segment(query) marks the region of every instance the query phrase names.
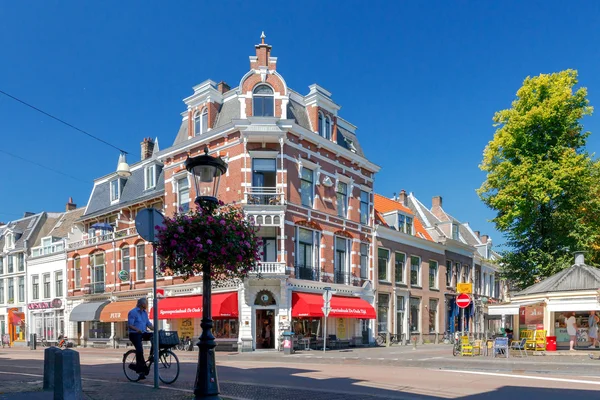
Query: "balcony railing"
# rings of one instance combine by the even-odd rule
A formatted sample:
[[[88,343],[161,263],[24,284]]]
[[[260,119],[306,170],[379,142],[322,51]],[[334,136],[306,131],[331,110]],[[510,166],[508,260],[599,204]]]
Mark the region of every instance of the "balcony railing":
[[[315,281],[319,281],[320,279],[320,270],[317,268],[309,266],[305,266],[301,265],[295,267],[295,274],[296,278],[301,279]]]
[[[251,187],[245,195],[246,199],[246,203],[249,205],[278,205],[283,204],[283,193],[280,188],[258,187]]]
[[[96,283],[87,284],[83,286],[82,290],[84,293],[91,294],[101,294],[105,292],[105,282],[94,282]]]
[[[78,241],[67,244],[67,249],[75,249],[108,242],[129,236],[133,236],[138,234],[135,227],[131,227],[119,231],[111,232],[106,233],[89,237],[86,233],[83,240]]]
[[[286,264],[281,262],[261,262],[253,272],[258,273],[264,275],[274,274],[275,275],[285,275],[286,271]]]
[[[39,246],[32,248],[32,257],[37,257],[45,255],[48,255],[61,252],[65,249],[64,243],[65,242],[61,241],[60,242],[56,242],[50,245],[43,246]]]

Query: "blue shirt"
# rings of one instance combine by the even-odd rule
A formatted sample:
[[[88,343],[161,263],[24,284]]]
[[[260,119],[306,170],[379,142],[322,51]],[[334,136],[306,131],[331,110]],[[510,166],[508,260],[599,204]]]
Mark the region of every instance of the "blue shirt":
[[[130,333],[134,333],[138,331],[132,330],[129,326],[133,326],[138,329],[143,333],[146,332],[147,328],[153,326],[149,320],[147,312],[138,307],[137,307],[128,312],[128,318],[128,328]]]

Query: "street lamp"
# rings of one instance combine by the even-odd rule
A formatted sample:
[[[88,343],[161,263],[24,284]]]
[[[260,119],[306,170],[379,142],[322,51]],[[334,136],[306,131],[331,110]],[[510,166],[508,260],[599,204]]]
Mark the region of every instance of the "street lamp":
[[[194,391],[195,399],[214,400],[220,400],[215,358],[215,350],[216,345],[215,338],[212,332],[213,323],[211,309],[211,265],[205,263],[202,267],[203,277],[203,311],[201,324],[202,332],[198,343],[199,355]],[[217,196],[220,178],[227,170],[227,165],[222,159],[214,157],[208,155],[208,147],[205,147],[203,155],[197,157],[189,158],[185,161],[185,168],[193,175],[196,192],[195,202],[207,212],[211,212],[218,203]]]

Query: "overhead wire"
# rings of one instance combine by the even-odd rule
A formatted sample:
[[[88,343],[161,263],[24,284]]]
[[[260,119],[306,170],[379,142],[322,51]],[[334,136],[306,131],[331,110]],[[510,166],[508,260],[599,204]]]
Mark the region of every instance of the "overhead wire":
[[[3,153],[20,160],[36,165],[45,169],[64,176],[84,183],[90,183],[87,181],[82,179],[63,172],[39,163],[14,154],[1,149],[0,148],[0,153]]]

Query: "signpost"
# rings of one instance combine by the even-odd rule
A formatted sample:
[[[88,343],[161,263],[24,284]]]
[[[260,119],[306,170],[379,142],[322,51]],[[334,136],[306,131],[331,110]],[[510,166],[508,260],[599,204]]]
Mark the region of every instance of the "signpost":
[[[332,296],[331,287],[326,287],[324,288],[325,292],[323,293],[324,305],[322,309],[322,310],[324,314],[324,322],[323,341],[324,339],[323,348],[323,352],[327,351],[326,350],[327,330],[327,320],[331,309],[330,306],[330,301]]]
[[[458,283],[457,286],[457,292],[463,294],[461,293],[468,294],[472,294],[472,283]]]
[[[139,211],[135,219],[136,230],[141,237],[145,240],[152,243],[153,249],[153,320],[154,332],[153,339],[154,375],[154,388],[159,389],[159,372],[158,374],[159,359],[158,355],[159,351],[158,318],[157,276],[156,275],[156,239],[157,233],[156,226],[164,226],[164,216],[157,210],[153,208],[146,208]]]
[[[464,334],[465,330],[465,326],[464,311],[470,304],[471,302],[471,299],[469,295],[464,293],[462,293],[457,296],[456,302],[457,306],[461,309],[461,330]]]

